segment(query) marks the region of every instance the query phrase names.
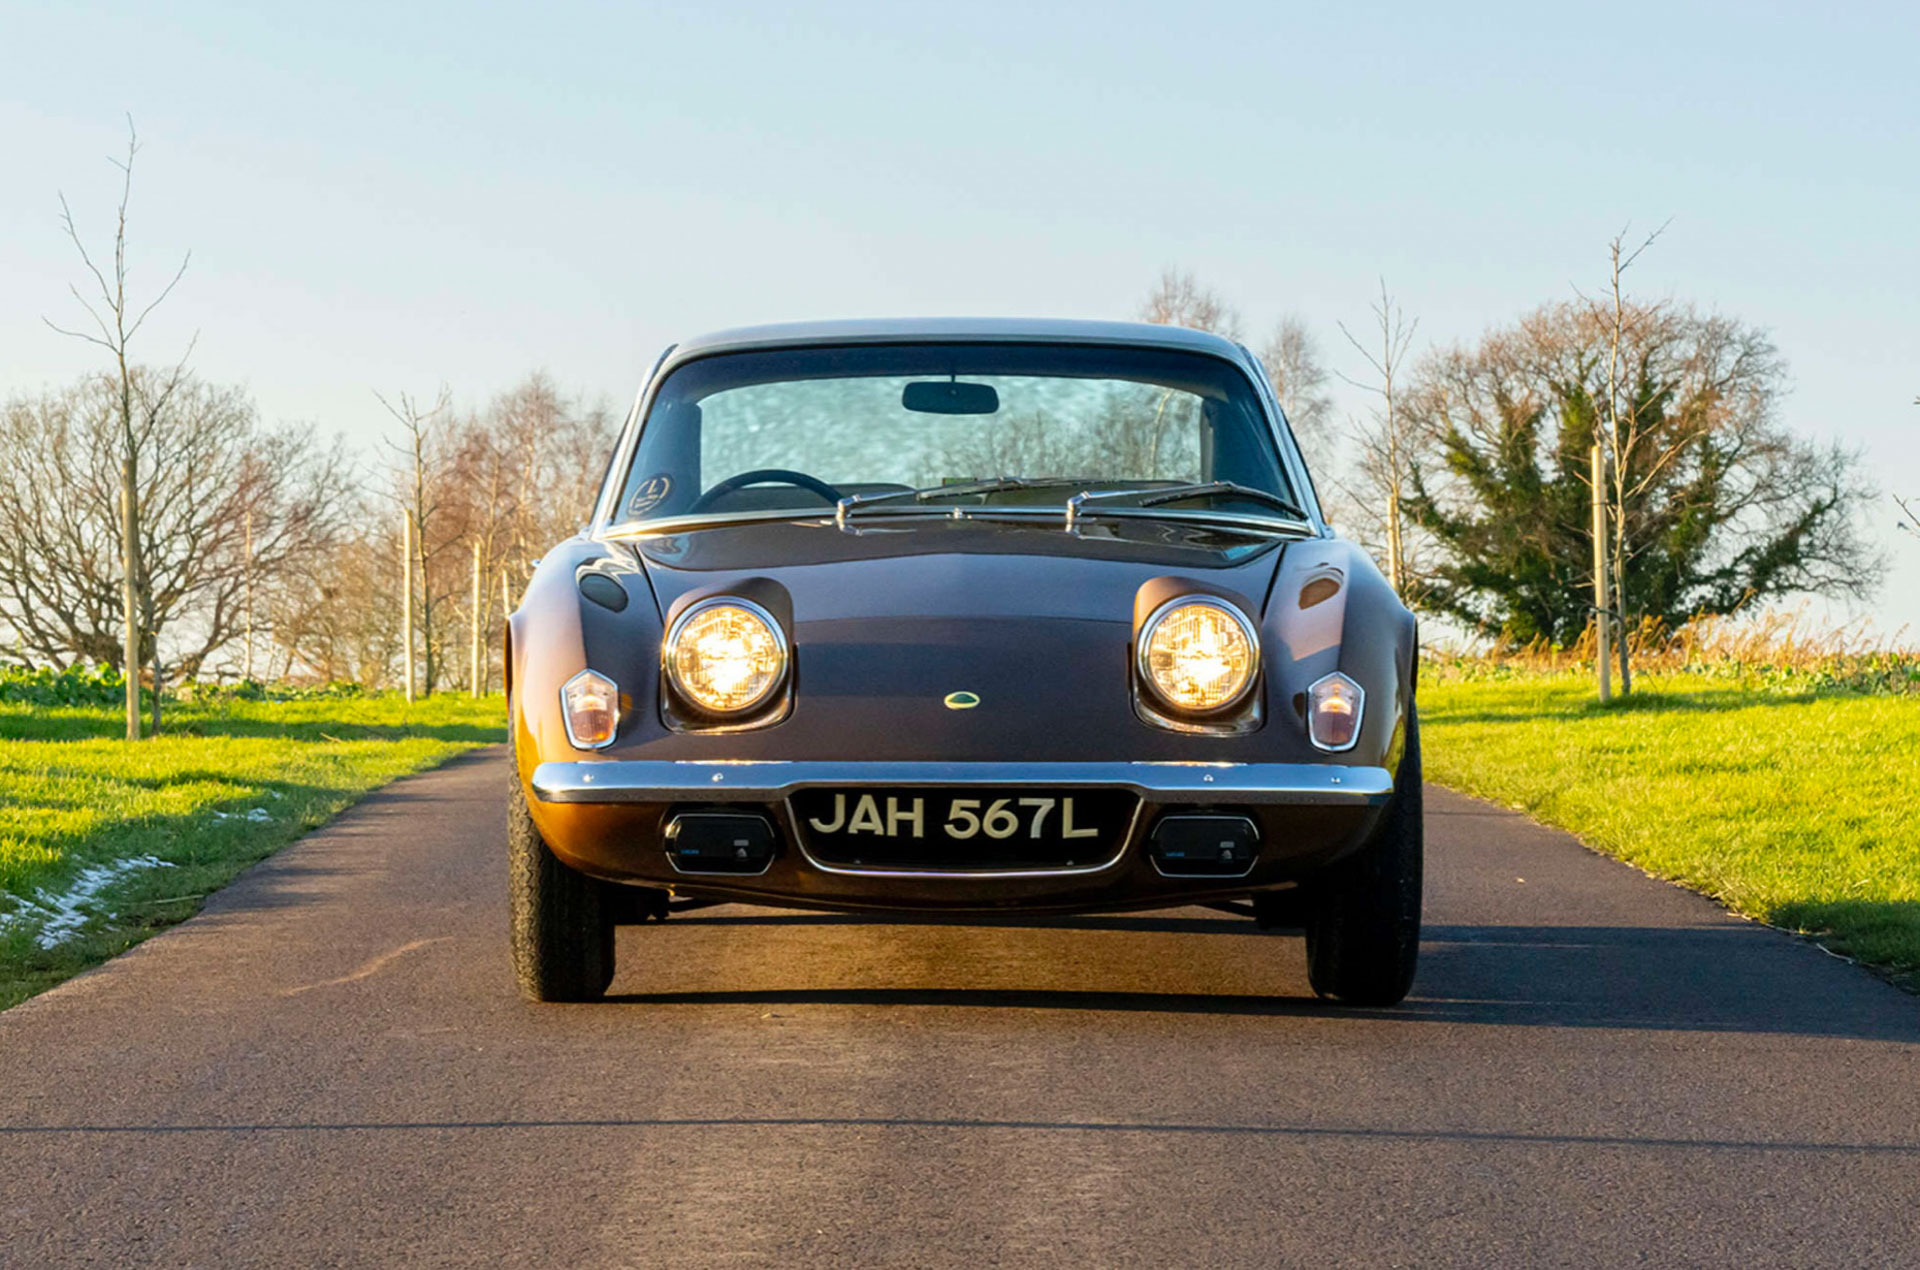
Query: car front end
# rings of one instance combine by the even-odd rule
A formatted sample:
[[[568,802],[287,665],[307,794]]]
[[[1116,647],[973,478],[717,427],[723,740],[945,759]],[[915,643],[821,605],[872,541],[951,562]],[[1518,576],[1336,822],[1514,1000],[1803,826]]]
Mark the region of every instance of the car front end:
[[[530,831],[562,870],[605,888],[602,922],[678,899],[877,912],[1056,913],[1235,904],[1275,924],[1299,919],[1314,881],[1356,868],[1405,798],[1414,682],[1414,621],[1362,551],[1328,533],[1268,387],[1243,349],[1198,333],[1061,323],[1055,328],[755,331],[674,351],[642,392],[589,531],[548,552],[509,624],[508,676],[519,789]],[[1075,473],[993,475],[1014,457]]]

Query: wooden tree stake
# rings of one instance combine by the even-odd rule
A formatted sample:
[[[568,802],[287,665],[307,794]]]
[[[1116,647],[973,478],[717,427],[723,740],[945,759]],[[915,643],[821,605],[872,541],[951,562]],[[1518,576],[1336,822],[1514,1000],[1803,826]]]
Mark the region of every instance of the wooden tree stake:
[[[415,685],[413,651],[412,576],[412,520],[410,512],[403,511],[403,591],[402,595],[403,629],[404,692],[406,701],[411,703],[415,696]]]
[[[1612,699],[1610,652],[1611,619],[1609,600],[1607,548],[1607,519],[1604,454],[1601,445],[1591,447],[1592,509],[1592,529],[1594,549],[1594,595],[1596,646],[1595,658],[1599,701],[1605,703]]]
[[[471,696],[477,698],[484,694],[485,685],[482,679],[482,563],[480,542],[476,539],[473,544],[473,550],[470,613],[470,673],[469,680]]]

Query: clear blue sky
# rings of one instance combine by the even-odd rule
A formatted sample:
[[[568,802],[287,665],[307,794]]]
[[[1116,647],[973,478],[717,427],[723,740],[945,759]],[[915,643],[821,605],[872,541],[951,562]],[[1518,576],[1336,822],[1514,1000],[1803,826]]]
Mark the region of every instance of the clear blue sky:
[[[107,229],[126,111],[145,140],[132,227],[140,278],[153,284],[188,246],[194,265],[144,346],[158,359],[198,330],[201,373],[249,383],[269,418],[309,419],[369,440],[383,423],[372,389],[430,392],[442,380],[475,402],[535,367],[622,404],[659,348],[695,330],[759,320],[838,315],[981,313],[1129,316],[1164,265],[1189,268],[1240,306],[1256,335],[1283,311],[1307,318],[1337,368],[1351,371],[1333,322],[1359,323],[1383,274],[1431,343],[1458,341],[1604,277],[1604,242],[1623,225],[1674,224],[1630,279],[1640,295],[1688,298],[1770,328],[1795,372],[1787,419],[1802,431],[1863,446],[1883,487],[1920,492],[1920,7],[1909,4],[1541,5],[1021,4],[331,5],[0,3],[0,394],[58,383],[90,364],[85,350],[45,330],[40,315],[73,316],[64,288],[78,270],[55,220],[63,189],[96,243]],[[1893,537],[1891,506],[1875,517],[1900,563],[1876,614],[1920,629],[1920,539]]]

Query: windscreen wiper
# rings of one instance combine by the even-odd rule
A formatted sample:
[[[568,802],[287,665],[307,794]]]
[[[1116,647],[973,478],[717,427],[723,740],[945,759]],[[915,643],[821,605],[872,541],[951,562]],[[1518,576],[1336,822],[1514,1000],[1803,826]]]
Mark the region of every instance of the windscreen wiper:
[[[1310,523],[1309,514],[1292,500],[1279,494],[1229,481],[1214,481],[1167,487],[1113,490],[1084,490],[1067,501],[1066,527],[1070,529],[1076,525],[1086,503],[1096,500],[1119,498],[1135,498],[1133,506],[1145,508],[1210,496],[1230,496],[1261,502],[1278,510],[1290,518]]]
[[[1087,478],[1048,477],[1044,478],[1000,477],[971,483],[942,485],[909,490],[898,490],[852,495],[837,501],[835,513],[835,525],[844,528],[850,515],[858,508],[911,497],[915,503],[925,503],[937,498],[958,496],[985,495],[1022,489],[1087,485]]]

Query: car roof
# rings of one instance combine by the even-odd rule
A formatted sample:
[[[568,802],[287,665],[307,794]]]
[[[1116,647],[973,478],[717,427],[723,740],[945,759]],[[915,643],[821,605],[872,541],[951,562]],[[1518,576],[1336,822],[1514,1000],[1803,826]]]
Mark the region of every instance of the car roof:
[[[1122,344],[1206,353],[1236,361],[1244,361],[1244,350],[1236,342],[1213,333],[1181,327],[1142,323],[1064,319],[939,317],[832,320],[759,325],[712,332],[682,342],[670,351],[673,362],[717,352],[762,348],[859,343],[940,342],[1010,342]]]
[[[1241,343],[1218,334],[1172,325],[1096,320],[1005,317],[900,317],[779,323],[727,329],[696,336],[665,350],[642,386],[618,446],[623,449],[636,444],[643,409],[650,393],[663,376],[687,361],[717,353],[771,348],[865,344],[933,343],[1069,343],[1136,346],[1204,354],[1237,364],[1265,390],[1267,381],[1258,359]],[[1319,532],[1328,533],[1302,460],[1290,440],[1283,447],[1290,482],[1311,511]],[[596,505],[596,517],[606,510]]]

